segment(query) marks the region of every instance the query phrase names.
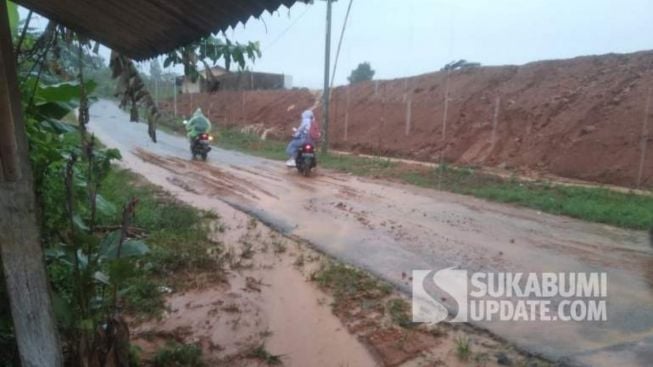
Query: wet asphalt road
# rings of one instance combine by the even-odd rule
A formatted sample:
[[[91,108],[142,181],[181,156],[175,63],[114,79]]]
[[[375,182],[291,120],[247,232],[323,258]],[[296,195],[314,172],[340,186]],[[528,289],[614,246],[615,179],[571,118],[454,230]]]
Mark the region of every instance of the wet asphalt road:
[[[312,178],[304,178],[278,162],[220,149],[213,149],[207,163],[190,161],[187,139],[159,132],[159,144],[152,143],[147,136],[145,124],[128,123],[128,116],[111,102],[100,101],[91,108],[91,129],[106,145],[121,149],[126,166],[145,174],[154,183],[166,181],[186,190],[222,200],[255,216],[286,234],[307,240],[320,250],[341,260],[367,269],[410,293],[409,276],[412,270],[456,267],[470,271],[543,272],[606,272],[608,277],[607,322],[494,322],[476,324],[532,352],[574,365],[609,366],[653,366],[653,254],[644,232],[632,231],[545,214],[532,210],[488,202],[473,198],[376,180],[361,179],[320,169]]]

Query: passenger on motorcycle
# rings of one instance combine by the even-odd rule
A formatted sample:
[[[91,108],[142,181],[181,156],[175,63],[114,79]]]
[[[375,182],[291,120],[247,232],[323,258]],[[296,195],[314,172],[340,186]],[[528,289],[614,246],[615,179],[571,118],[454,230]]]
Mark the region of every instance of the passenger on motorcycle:
[[[298,149],[304,144],[313,143],[313,142],[309,133],[311,129],[311,125],[314,123],[315,119],[313,112],[309,110],[305,110],[302,115],[302,121],[299,127],[294,130],[293,138],[287,147],[286,152],[290,159],[286,162],[286,166],[290,167],[294,167],[296,165],[295,158],[297,154]]]

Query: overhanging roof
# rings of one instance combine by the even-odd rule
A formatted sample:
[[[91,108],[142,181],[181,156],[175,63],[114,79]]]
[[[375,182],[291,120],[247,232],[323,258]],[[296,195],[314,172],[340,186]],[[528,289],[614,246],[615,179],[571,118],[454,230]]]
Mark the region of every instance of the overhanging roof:
[[[138,61],[156,56],[197,40],[211,33],[225,30],[247,20],[251,17],[258,17],[265,11],[273,11],[284,5],[289,7],[299,0],[13,0],[17,3],[126,55]]]

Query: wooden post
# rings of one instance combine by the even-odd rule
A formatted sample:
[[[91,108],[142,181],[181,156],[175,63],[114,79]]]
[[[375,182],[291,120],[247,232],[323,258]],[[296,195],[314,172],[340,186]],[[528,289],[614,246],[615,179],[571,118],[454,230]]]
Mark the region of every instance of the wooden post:
[[[5,181],[14,182],[20,179],[20,172],[18,168],[17,148],[15,128],[13,121],[8,84],[7,72],[16,65],[12,62],[10,63],[3,50],[3,56],[0,60],[0,66],[2,73],[0,82],[2,83],[0,90],[0,182]],[[6,12],[2,15],[2,19],[6,22]],[[2,24],[3,28],[8,26],[6,24]]]
[[[645,112],[642,129],[641,140],[641,150],[640,161],[637,179],[636,186],[640,189],[643,176],[646,157],[648,138],[648,122],[650,110],[651,96],[651,90],[649,89],[647,93],[645,108]]]
[[[49,287],[46,275],[36,215],[33,181],[17,80],[15,60],[5,1],[0,1],[0,138],[3,144],[2,157],[3,175],[4,181],[0,180],[0,250],[16,338],[22,367],[45,366],[60,367],[63,362],[56,324],[51,304]]]

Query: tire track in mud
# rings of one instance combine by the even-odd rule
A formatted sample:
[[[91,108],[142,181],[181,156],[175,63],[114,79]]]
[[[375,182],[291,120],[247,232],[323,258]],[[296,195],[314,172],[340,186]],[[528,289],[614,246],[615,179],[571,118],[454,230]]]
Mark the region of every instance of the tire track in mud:
[[[135,156],[148,163],[156,165],[176,175],[177,176],[168,179],[168,181],[189,192],[198,193],[204,192],[214,195],[229,195],[241,200],[252,201],[256,201],[260,199],[259,193],[275,199],[279,197],[273,194],[250,181],[242,179],[219,168],[206,164],[199,165],[195,162],[189,163],[181,159],[173,157],[161,157],[139,148],[136,148],[133,152]]]

